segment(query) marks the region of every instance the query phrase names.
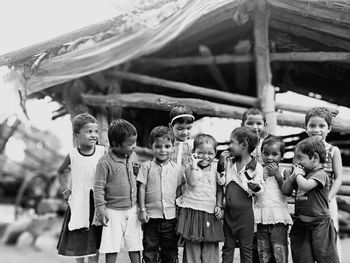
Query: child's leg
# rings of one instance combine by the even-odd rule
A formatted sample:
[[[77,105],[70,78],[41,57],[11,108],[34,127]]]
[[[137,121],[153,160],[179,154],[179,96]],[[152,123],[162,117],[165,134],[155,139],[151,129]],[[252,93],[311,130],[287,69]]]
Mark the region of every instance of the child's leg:
[[[141,261],[140,251],[129,251],[129,256],[131,263],[140,263]]]
[[[197,263],[202,261],[201,256],[201,251],[202,251],[201,247],[201,243],[197,242],[193,242],[189,240],[185,240],[183,255],[183,263]]]
[[[117,255],[117,253],[106,253],[106,263],[116,263]]]
[[[176,219],[171,219],[173,220],[162,220],[161,226],[160,229],[160,257],[162,262],[176,263],[178,258],[178,249],[177,245],[178,241],[178,237],[176,234]]]
[[[287,238],[288,232],[288,225],[287,225],[280,223],[279,224],[271,225],[267,225],[270,229],[270,237],[272,248],[273,253],[275,260],[276,263],[287,263],[288,261],[288,242]]]
[[[202,257],[202,263],[206,263],[219,262],[219,244],[217,243],[202,243],[201,253]]]
[[[223,227],[225,239],[224,244],[222,250],[222,262],[225,263],[231,263],[233,262],[234,252],[236,244],[237,238],[236,234],[232,232],[230,219],[228,213],[230,212],[225,209],[224,220],[224,225]]]
[[[158,230],[160,226],[160,224],[159,226],[160,220],[151,218],[147,224],[146,222],[143,226],[143,248],[144,246],[143,255],[143,259],[145,263],[153,262],[157,262],[158,254],[159,256],[160,238],[160,234]]]
[[[333,224],[332,220],[329,218],[317,224],[312,230],[312,246],[315,257],[318,263],[340,263],[336,247],[336,231]]]
[[[312,252],[311,239],[311,235],[310,230],[304,223],[299,220],[296,220],[292,226],[290,233],[291,247],[293,263],[314,263],[315,259]]]
[[[271,258],[273,257],[270,240],[270,235],[268,229],[268,225],[261,224],[257,224],[257,247],[259,256],[259,260],[261,263],[270,262]]]
[[[340,261],[341,261],[342,257],[340,240],[339,235],[339,226],[338,209],[337,202],[335,197],[330,201],[329,206],[329,210],[331,219],[333,220],[334,226],[337,232],[337,241],[336,246],[337,244],[337,250]]]
[[[246,224],[241,226],[243,227],[238,231],[238,239],[240,247],[240,258],[242,263],[248,263],[252,262],[253,258],[253,245],[254,227],[254,223],[252,220],[250,223],[248,217],[246,222]]]

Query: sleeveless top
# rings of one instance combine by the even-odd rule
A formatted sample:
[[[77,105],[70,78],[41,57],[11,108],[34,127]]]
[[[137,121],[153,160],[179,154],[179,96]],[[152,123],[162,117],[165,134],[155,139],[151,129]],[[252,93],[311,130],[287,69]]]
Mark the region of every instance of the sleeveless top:
[[[213,214],[216,203],[217,184],[224,185],[224,177],[222,180],[217,172],[217,166],[213,161],[210,165],[208,170],[199,169],[196,171],[192,171],[200,174],[197,182],[195,186],[186,185],[185,191],[182,196],[177,199],[176,202],[179,207],[190,208],[196,210],[204,211],[208,213]]]
[[[254,214],[255,219],[255,223],[260,224],[275,224],[279,223],[288,224],[292,224],[293,222],[288,210],[287,203],[287,197],[283,195],[274,176],[271,176],[266,179],[265,186],[263,194],[255,197]],[[284,168],[279,170],[283,176],[284,173]]]
[[[68,201],[71,211],[71,215],[68,227],[69,231],[76,229],[85,228],[89,228],[90,202],[90,191],[93,190],[95,182],[95,176],[96,166],[99,160],[104,154],[105,150],[104,146],[96,145],[93,155],[85,156],[80,153],[77,148],[73,148],[69,153],[71,164],[71,172],[72,182],[71,195]]]
[[[335,178],[334,177],[333,164],[334,148],[336,148],[332,145],[328,143],[325,143],[326,151],[326,160],[324,164],[323,165],[324,170],[326,171],[329,177],[330,187],[333,183]]]

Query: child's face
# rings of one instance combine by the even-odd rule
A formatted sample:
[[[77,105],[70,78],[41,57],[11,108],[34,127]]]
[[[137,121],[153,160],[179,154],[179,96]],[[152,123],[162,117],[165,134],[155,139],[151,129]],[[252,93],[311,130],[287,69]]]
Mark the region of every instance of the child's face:
[[[192,129],[193,124],[179,123],[175,123],[175,124],[171,126],[171,128],[174,134],[174,137],[179,141],[187,141],[189,137],[191,129]]]
[[[198,159],[201,159],[200,163],[199,161],[198,163],[203,167],[205,167],[212,163],[216,155],[216,151],[213,144],[211,143],[203,143],[196,148],[195,153],[197,155]]]
[[[173,149],[173,145],[171,141],[168,138],[162,137],[158,138],[156,138],[152,145],[152,149],[154,153],[156,159],[158,163],[164,163],[168,161],[172,153]]]
[[[243,123],[242,125],[243,127],[247,127],[249,128],[259,136],[260,136],[264,133],[266,124],[264,120],[262,115],[259,114],[257,115],[248,114],[246,119]]]
[[[76,140],[77,139],[79,147],[92,147],[96,145],[98,138],[98,124],[96,123],[87,123],[80,129],[79,133],[76,133],[75,136]]]
[[[307,171],[312,171],[315,166],[315,157],[310,158],[308,155],[302,152],[298,149],[296,149],[295,155],[294,159],[293,159],[296,164],[300,165]]]
[[[324,141],[325,141],[326,138],[331,129],[327,123],[324,118],[318,116],[314,116],[309,119],[309,120],[306,127],[306,131],[309,137],[316,137]]]
[[[136,146],[136,142],[137,136],[130,136],[124,141],[120,145],[113,147],[119,154],[124,155],[131,155],[131,153],[135,150]]]
[[[244,147],[243,142],[241,143],[240,144],[236,137],[231,137],[230,140],[230,152],[233,156],[237,157],[242,155],[243,149]]]
[[[264,164],[267,164],[275,162],[276,163],[280,163],[283,157],[281,154],[280,147],[277,143],[273,143],[275,144],[268,144],[263,146],[262,153],[262,157]]]

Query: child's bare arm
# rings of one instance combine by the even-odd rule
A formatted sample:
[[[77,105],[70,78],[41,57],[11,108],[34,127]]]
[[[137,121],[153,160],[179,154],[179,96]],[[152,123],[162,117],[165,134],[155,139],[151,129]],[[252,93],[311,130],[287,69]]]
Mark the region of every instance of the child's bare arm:
[[[332,200],[335,196],[339,190],[341,185],[342,185],[342,160],[340,152],[338,147],[334,147],[334,151],[333,160],[332,158],[334,177],[335,179],[330,190],[329,195],[329,200]]]
[[[138,182],[138,187],[137,185],[138,191],[138,200],[139,212],[138,216],[139,220],[143,223],[147,223],[149,221],[149,217],[147,211],[146,212],[145,201],[145,191],[146,185],[140,182]]]
[[[222,212],[223,196],[223,187],[218,184],[217,185],[216,201],[216,205],[214,209],[214,213],[217,219],[221,219],[223,214]]]
[[[62,190],[63,198],[67,201],[71,193],[71,192],[68,187],[68,179],[66,171],[71,163],[69,153],[65,158],[61,165],[58,169],[58,181]]]
[[[302,190],[303,191],[307,192],[313,189],[318,186],[318,182],[314,179],[310,178],[311,179],[306,179],[305,177],[300,174],[299,173],[296,177],[296,181],[298,185],[298,189]]]
[[[289,175],[284,178],[286,178],[283,183],[281,189],[282,193],[287,196],[291,196],[294,189],[294,184],[296,176],[297,175],[293,172],[292,174],[289,170],[288,173]]]

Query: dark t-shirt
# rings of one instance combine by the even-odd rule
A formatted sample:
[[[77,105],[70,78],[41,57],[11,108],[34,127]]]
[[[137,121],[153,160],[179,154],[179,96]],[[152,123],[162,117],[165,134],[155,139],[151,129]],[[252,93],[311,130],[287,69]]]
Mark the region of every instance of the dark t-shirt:
[[[313,179],[317,181],[318,185],[313,189],[305,193],[304,191],[297,189],[297,193],[295,199],[295,216],[303,215],[318,218],[325,218],[329,217],[329,207],[328,203],[329,185],[329,179],[328,174],[321,168],[306,175],[306,179]]]

